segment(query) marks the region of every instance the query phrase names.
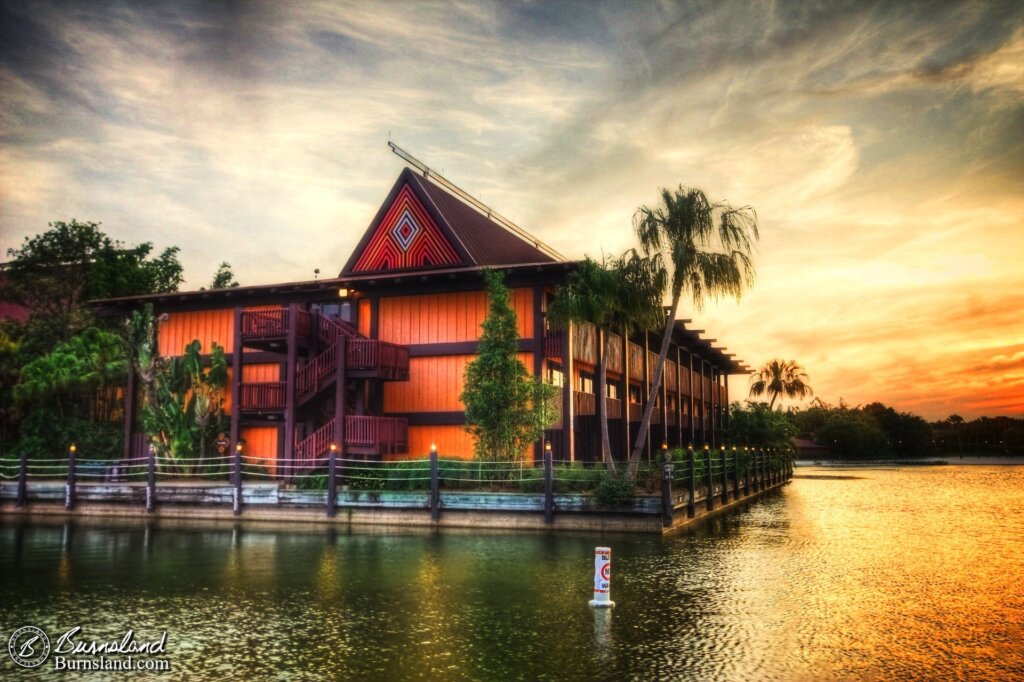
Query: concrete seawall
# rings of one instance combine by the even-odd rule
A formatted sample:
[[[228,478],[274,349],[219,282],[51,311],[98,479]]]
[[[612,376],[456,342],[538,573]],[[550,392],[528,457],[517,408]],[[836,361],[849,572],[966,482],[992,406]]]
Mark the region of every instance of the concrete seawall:
[[[239,515],[233,512],[234,489],[228,485],[198,485],[164,484],[157,487],[153,512],[146,512],[146,485],[131,483],[78,484],[73,509],[65,509],[66,489],[62,482],[34,482],[27,485],[25,506],[16,506],[17,486],[11,483],[0,484],[0,515],[8,518],[18,516],[231,520],[237,522],[303,523],[333,526],[364,525],[436,528],[477,528],[488,529],[627,532],[656,534],[672,532],[784,485],[788,480],[766,481],[762,490],[753,485],[748,494],[742,481],[735,492],[730,485],[727,504],[722,504],[721,484],[713,485],[714,509],[707,510],[707,486],[697,488],[694,502],[695,516],[688,518],[689,491],[673,491],[671,525],[667,525],[660,497],[649,495],[637,496],[631,505],[612,509],[600,507],[590,494],[554,494],[552,523],[545,522],[543,493],[518,493],[453,491],[440,493],[440,512],[436,521],[432,519],[429,492],[338,491],[336,516],[327,517],[325,492],[292,490],[273,484],[244,485]]]

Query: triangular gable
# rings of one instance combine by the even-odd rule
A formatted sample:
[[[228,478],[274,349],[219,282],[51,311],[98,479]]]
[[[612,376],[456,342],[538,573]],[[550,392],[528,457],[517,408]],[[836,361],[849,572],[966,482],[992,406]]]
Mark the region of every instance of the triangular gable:
[[[389,198],[368,230],[343,272],[348,273],[400,270],[417,270],[466,264],[468,260],[452,242],[419,197],[403,172]]]

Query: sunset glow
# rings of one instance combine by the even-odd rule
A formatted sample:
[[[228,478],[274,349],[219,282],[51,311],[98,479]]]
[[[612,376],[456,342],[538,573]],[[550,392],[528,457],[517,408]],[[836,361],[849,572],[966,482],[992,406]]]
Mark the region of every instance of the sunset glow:
[[[657,202],[659,187],[687,184],[758,212],[762,238],[756,255],[757,283],[740,302],[722,301],[682,313],[753,367],[777,356],[804,364],[816,395],[829,402],[882,402],[932,418],[1024,414],[1024,5],[1015,2],[857,5],[845,10],[767,3],[380,3],[93,6],[88,3],[0,7],[0,246],[6,251],[55,220],[96,220],[116,239],[180,246],[190,290],[207,284],[219,262],[227,260],[245,285],[333,276],[339,271],[403,166],[384,144],[392,139],[570,258],[615,254],[635,244],[630,220],[636,207]],[[746,397],[746,378],[734,377],[730,398]]]

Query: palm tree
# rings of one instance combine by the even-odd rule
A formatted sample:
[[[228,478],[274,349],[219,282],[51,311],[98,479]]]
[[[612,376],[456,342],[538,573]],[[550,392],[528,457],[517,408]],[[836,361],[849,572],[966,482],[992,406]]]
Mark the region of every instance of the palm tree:
[[[751,259],[752,244],[758,237],[756,215],[750,207],[733,208],[726,202],[710,202],[702,190],[680,186],[674,192],[667,189],[661,191],[662,205],[656,208],[640,207],[634,217],[634,227],[644,254],[660,254],[671,271],[671,304],[664,322],[664,333],[637,439],[631,454],[628,475],[634,478],[645,445],[656,399],[662,379],[673,327],[681,299],[686,294],[696,310],[702,309],[705,298],[727,296],[740,297],[745,287],[752,283],[754,271]]]
[[[791,398],[804,398],[814,393],[808,383],[809,378],[802,366],[795,361],[788,361],[776,359],[767,363],[751,376],[750,395],[755,397],[767,394],[771,396],[769,409],[773,409],[776,399],[781,395]]]
[[[615,259],[606,259],[599,263],[587,257],[567,279],[566,284],[559,289],[548,311],[549,318],[557,327],[566,328],[570,324],[589,323],[594,325],[599,349],[597,370],[598,386],[597,414],[601,432],[602,459],[610,472],[615,472],[615,463],[611,453],[609,428],[607,418],[607,361],[609,356],[612,330],[618,330],[626,337],[638,328],[646,328],[660,321],[660,297],[664,287],[661,268],[657,259],[644,258],[632,250]]]

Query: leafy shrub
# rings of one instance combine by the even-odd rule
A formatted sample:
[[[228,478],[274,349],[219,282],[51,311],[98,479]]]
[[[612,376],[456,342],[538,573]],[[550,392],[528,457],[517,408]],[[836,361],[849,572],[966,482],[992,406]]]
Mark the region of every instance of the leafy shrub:
[[[635,498],[635,484],[623,476],[605,475],[597,486],[594,492],[596,501],[604,507],[620,507],[629,504]]]

